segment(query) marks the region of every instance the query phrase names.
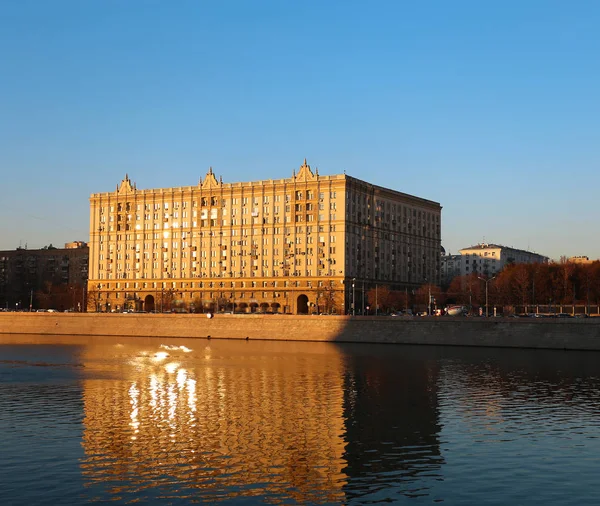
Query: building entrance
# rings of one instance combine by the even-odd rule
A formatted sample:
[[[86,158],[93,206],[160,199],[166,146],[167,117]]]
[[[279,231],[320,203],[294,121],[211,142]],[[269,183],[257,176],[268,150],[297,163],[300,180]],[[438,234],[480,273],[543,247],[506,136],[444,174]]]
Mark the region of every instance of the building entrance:
[[[308,314],[308,297],[303,294],[298,296],[297,303],[297,314]]]
[[[154,298],[152,295],[148,295],[144,300],[144,311],[149,312],[154,311],[155,309],[155,303]]]

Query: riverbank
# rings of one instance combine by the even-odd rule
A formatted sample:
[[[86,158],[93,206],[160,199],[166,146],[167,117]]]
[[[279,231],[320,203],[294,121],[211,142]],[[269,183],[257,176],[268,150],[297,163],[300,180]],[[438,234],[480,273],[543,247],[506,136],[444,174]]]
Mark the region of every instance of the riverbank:
[[[345,342],[502,347],[600,351],[600,319],[564,319],[464,318],[460,317],[420,318],[279,315],[217,315],[211,319],[201,314],[145,314],[141,313],[123,314],[83,313],[0,313],[0,334],[73,335],[149,337],[175,337],[209,339],[251,339],[260,340]]]

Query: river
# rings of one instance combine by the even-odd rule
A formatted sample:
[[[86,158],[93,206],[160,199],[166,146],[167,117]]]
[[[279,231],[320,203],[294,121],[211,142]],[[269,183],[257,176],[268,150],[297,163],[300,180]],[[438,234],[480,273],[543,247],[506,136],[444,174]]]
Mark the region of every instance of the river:
[[[595,485],[600,464],[600,353],[590,352],[294,342],[35,336],[1,335],[0,340],[0,504],[174,504],[206,503],[241,504],[532,504],[600,504],[600,488]]]

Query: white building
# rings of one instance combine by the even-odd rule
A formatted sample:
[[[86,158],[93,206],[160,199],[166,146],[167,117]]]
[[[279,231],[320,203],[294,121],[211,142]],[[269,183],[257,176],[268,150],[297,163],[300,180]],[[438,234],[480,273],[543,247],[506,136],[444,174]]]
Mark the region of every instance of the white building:
[[[505,265],[515,263],[547,263],[550,258],[532,252],[513,248],[495,244],[480,244],[459,250],[460,254],[456,255],[451,254],[447,255],[442,254],[440,265],[442,285],[448,286],[455,276],[468,275],[474,273],[481,276],[488,277],[493,277],[503,269]]]
[[[480,244],[459,250],[461,256],[460,275],[468,275],[473,273],[484,276],[490,277],[494,276],[502,270],[506,264],[521,263],[547,263],[549,258],[536,253],[495,244]]]

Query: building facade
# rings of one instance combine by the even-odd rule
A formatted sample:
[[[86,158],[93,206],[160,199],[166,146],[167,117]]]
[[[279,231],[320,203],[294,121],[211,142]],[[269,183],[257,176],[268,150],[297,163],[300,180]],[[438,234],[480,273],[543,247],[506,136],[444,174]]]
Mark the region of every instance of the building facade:
[[[505,265],[516,263],[547,263],[550,258],[536,253],[495,244],[484,243],[459,250],[461,256],[460,275],[476,274],[486,277],[493,277],[503,269]]]
[[[77,286],[77,294],[81,304],[81,291],[87,282],[88,270],[89,250],[85,242],[66,243],[64,248],[49,247],[41,249],[33,249],[19,248],[15,250],[0,251],[0,308],[11,309],[27,309],[31,306],[37,307],[35,299],[41,299],[39,292],[60,292],[59,287],[69,286],[73,288]],[[67,296],[60,298],[62,304],[71,307],[68,303],[72,297]],[[50,299],[46,298],[49,304]]]
[[[240,183],[224,183],[210,170],[197,186],[141,190],[126,176],[113,192],[92,194],[90,200],[90,279],[88,285],[88,308],[104,311],[127,308],[149,311],[179,308],[183,310],[298,313],[329,312],[348,313],[364,299],[365,290],[380,284],[400,289],[417,287],[427,282],[440,284],[439,255],[441,243],[441,207],[438,203],[377,186],[346,175],[321,176],[305,162],[291,178]]]
[[[441,285],[446,288],[450,283],[454,277],[461,275],[462,255],[458,254],[449,254],[441,256]]]
[[[592,260],[590,260],[588,256],[572,256],[567,259],[568,262],[573,263],[586,265],[595,262]]]

